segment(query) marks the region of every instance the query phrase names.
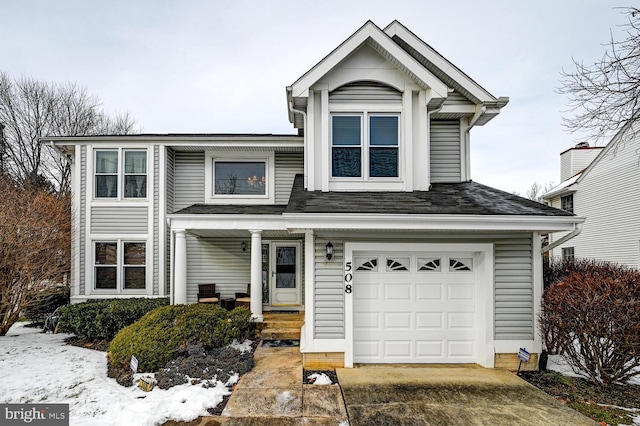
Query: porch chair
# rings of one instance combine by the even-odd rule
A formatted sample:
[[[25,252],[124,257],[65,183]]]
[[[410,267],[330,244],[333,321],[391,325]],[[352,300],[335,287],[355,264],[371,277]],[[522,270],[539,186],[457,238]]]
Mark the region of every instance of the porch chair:
[[[250,310],[250,304],[251,300],[250,295],[251,285],[247,283],[247,291],[246,293],[240,292],[236,292],[235,295],[235,305],[236,307],[240,306],[245,307]]]
[[[212,303],[219,304],[221,299],[220,296],[220,292],[216,293],[215,288],[216,284],[198,284],[198,293],[197,295],[198,303]]]

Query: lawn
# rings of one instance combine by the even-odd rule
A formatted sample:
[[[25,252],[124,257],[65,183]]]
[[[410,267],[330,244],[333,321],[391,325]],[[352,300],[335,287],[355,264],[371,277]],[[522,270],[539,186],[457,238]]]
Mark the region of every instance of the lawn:
[[[602,424],[617,425],[640,425],[640,376],[637,376],[625,385],[615,385],[604,388],[597,386],[574,373],[561,356],[549,356],[548,371],[542,372],[522,372],[520,377],[541,389],[561,402]]]

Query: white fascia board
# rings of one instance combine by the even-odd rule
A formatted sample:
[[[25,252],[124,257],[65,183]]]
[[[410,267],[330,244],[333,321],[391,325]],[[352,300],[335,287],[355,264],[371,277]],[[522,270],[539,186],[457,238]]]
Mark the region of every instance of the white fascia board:
[[[549,232],[572,230],[576,224],[580,224],[585,221],[585,217],[567,216],[522,216],[464,215],[389,215],[367,214],[316,214],[284,213],[283,216],[288,230],[295,234],[307,229],[321,230],[338,229],[369,230],[374,229],[436,231],[450,230],[455,231],[526,231]]]
[[[562,194],[576,192],[577,190],[577,186],[574,186],[582,174],[581,172],[566,180],[550,190],[550,191],[542,195],[542,198],[548,201],[557,196]]]
[[[282,215],[250,215],[240,214],[210,215],[200,214],[194,215],[174,214],[172,215],[167,215],[167,223],[171,229],[181,229],[188,230],[192,229],[205,230],[247,230],[251,229],[268,230],[287,230]]]
[[[397,21],[394,21],[383,30],[390,37],[396,35],[407,43],[428,60],[463,87],[470,93],[482,102],[494,102],[498,99],[483,88],[453,64],[447,60],[430,46]]]
[[[268,148],[298,148],[303,151],[304,145],[304,138],[296,135],[255,136],[213,135],[180,135],[128,135],[106,136],[76,137],[59,137],[42,139],[41,143],[51,143],[57,147],[92,144],[98,145],[118,144],[118,146],[139,145],[152,143],[164,146],[198,146],[214,148],[228,147],[249,148],[253,147]]]
[[[448,87],[439,79],[395,43],[383,31],[370,21],[369,21],[327,56],[290,86],[292,98],[307,97],[309,88],[335,67],[370,38],[407,68],[414,76],[426,86],[431,88],[436,97],[443,98],[448,97]]]

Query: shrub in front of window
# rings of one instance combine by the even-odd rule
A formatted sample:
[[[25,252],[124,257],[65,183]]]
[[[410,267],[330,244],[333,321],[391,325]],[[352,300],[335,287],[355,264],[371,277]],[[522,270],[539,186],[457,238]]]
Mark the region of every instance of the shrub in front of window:
[[[237,308],[230,312],[216,305],[204,304],[194,304],[190,305],[174,305],[162,307],[150,312],[138,321],[120,331],[109,345],[109,361],[113,368],[127,369],[132,355],[135,355],[139,362],[138,372],[153,372],[166,365],[168,361],[176,358],[180,349],[190,345],[199,345],[205,348],[221,348],[237,340],[241,341],[253,336],[254,326],[250,311],[244,308]]]
[[[557,281],[544,291],[542,303],[542,312],[540,316],[540,331],[549,352],[563,355],[574,371],[585,376],[594,383],[605,386],[616,383],[624,383],[640,373],[640,271],[609,263],[594,261],[580,261],[568,264]]]
[[[154,309],[168,304],[168,298],[131,298],[129,299],[114,299],[92,300],[77,304],[68,305],[61,307],[61,314],[58,326],[59,331],[71,333],[87,341],[110,340],[123,328],[133,323]]]

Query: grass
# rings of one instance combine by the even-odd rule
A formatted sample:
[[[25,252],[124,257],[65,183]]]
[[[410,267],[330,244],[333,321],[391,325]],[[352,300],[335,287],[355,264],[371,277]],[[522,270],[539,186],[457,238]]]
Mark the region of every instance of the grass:
[[[608,387],[600,387],[584,379],[565,376],[556,372],[549,371],[545,372],[522,372],[521,377],[563,403],[584,415],[602,424],[613,425],[632,425],[634,416],[640,414],[640,386],[634,385],[612,385]]]

